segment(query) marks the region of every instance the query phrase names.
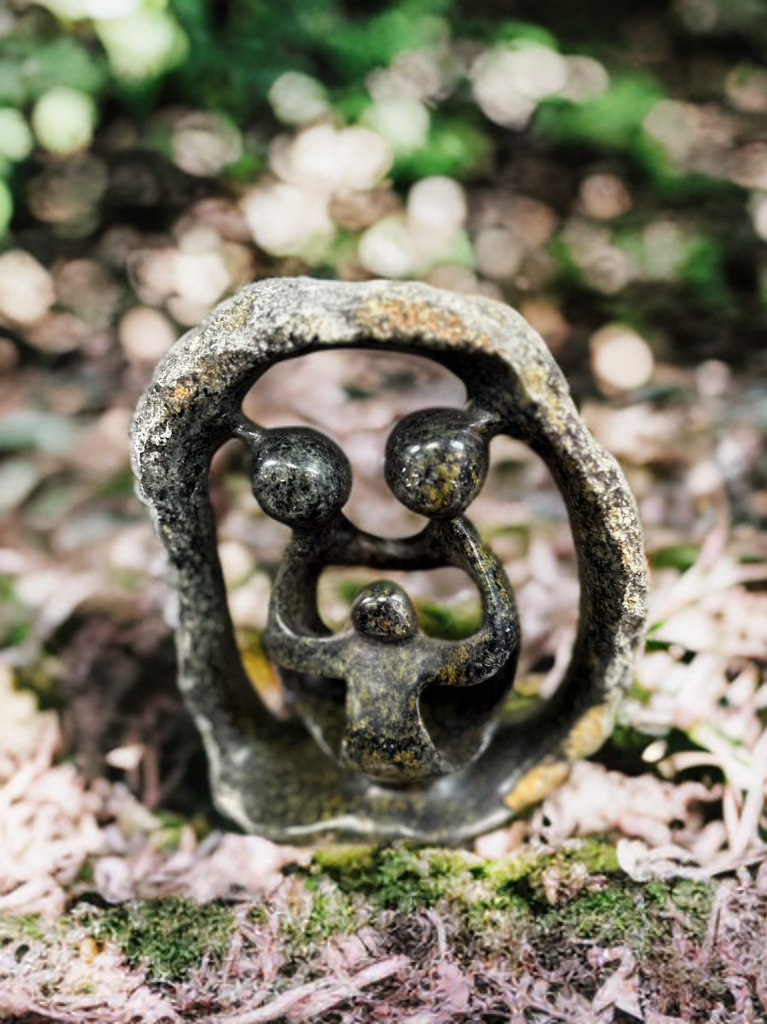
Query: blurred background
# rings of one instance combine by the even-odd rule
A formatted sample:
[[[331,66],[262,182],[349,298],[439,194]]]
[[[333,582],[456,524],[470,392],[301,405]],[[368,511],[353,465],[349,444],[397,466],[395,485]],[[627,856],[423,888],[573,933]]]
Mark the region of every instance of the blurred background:
[[[65,747],[87,773],[125,778],[152,808],[172,798],[200,750],[175,691],[171,598],[146,512],[133,495],[128,438],[132,411],[158,360],[179,336],[246,281],[274,276],[417,279],[513,304],[541,333],[563,368],[589,427],[623,464],[646,524],[655,588],[651,643],[602,767],[671,778],[684,771],[731,810],[687,819],[676,807],[674,836],[704,858],[759,842],[767,762],[762,746],[767,652],[767,463],[763,445],[767,414],[767,5],[761,0],[618,0],[601,8],[558,0],[281,1],[237,0],[4,0],[0,13],[0,676],[8,712],[0,739],[8,751],[25,740],[16,723],[39,705],[62,713]],[[382,446],[395,419],[415,408],[462,403],[461,382],[423,359],[328,353],[269,371],[246,400],[246,410],[263,424],[310,423],[337,437],[353,460],[356,483],[348,513],[361,527],[388,535],[413,531],[418,522],[387,496],[381,475]],[[505,563],[518,595],[525,640],[518,691],[524,696],[551,690],[567,662],[577,614],[577,572],[564,507],[544,467],[521,445],[499,438],[487,487],[470,513]],[[233,443],[214,461],[213,494],[232,609],[253,683],[279,703],[261,643],[270,585],[286,532],[261,514],[250,494],[244,453]],[[445,637],[470,634],[480,613],[476,595],[461,575],[447,570],[407,580],[425,628]],[[365,575],[326,573],[321,588],[322,615],[339,627]]]

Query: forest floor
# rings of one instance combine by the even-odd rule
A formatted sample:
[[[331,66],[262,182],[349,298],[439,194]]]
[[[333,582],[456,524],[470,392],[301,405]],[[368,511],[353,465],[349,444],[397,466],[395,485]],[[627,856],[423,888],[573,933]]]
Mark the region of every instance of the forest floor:
[[[12,100],[0,75],[0,171],[17,205],[0,252],[0,1019],[16,1024],[208,1021],[212,1024],[400,1022],[750,1024],[767,1020],[767,391],[764,380],[767,315],[767,94],[762,13],[748,30],[746,5],[683,2],[642,15],[617,4],[615,36],[584,46],[519,24],[469,39],[412,13],[399,43],[357,75],[355,106],[336,82],[326,95],[285,72],[245,127],[243,112],[212,113],[199,96],[180,105],[172,77],[142,105],[105,83],[104,27],[85,15],[75,25],[46,5],[13,2],[0,16],[0,35],[27,95]],[[648,639],[609,742],[557,788],[504,827],[458,850],[411,846],[292,848],[238,833],[212,809],[201,742],[176,688],[173,596],[147,512],[134,495],[128,443],[132,412],[158,361],[221,298],[250,280],[299,274],[355,280],[398,276],[512,303],[542,335],[563,368],[587,426],[622,465],[644,523],[652,582]],[[326,352],[270,369],[245,398],[244,409],[265,426],[306,424],[327,431],[348,453],[355,477],[347,514],[362,528],[388,537],[413,533],[419,522],[387,493],[381,470],[385,438],[398,418],[418,408],[461,405],[464,385],[440,366],[415,357]],[[578,571],[564,503],[544,464],[518,441],[496,438],[486,487],[467,513],[504,564],[517,596],[523,640],[516,691],[546,697],[558,685],[569,659],[578,617]],[[232,441],[213,460],[211,491],[233,621],[256,688],[274,678],[261,648],[271,584],[288,532],[264,516],[251,496],[244,451]],[[466,636],[481,615],[477,593],[455,569],[406,577],[424,630]],[[73,146],[35,104],[74,74],[99,111]],[[331,628],[343,627],[365,572],[325,572],[320,582],[319,610]],[[392,97],[433,132],[405,152],[383,113]],[[514,62],[531,47],[547,81],[508,107]],[[180,69],[185,97],[216,84],[215,67],[200,60]],[[344,25],[303,42],[322,74]],[[284,113],[297,86],[320,106],[302,122]],[[225,70],[239,40],[233,28],[216,57]],[[370,22],[365,40],[393,39]]]
[[[108,409],[61,444],[62,415],[25,406],[7,418],[38,441],[3,463],[5,474],[29,475],[27,494],[5,524],[1,562],[7,579],[6,630],[15,637],[1,665],[0,1013],[15,1021],[345,1021],[757,1021],[767,1012],[764,951],[767,937],[767,861],[762,829],[767,756],[763,670],[767,636],[767,542],[747,514],[766,497],[752,479],[760,456],[761,392],[719,361],[690,369],[656,365],[653,390],[627,399],[591,395],[580,407],[596,437],[619,456],[642,509],[653,574],[649,641],[609,744],[539,805],[463,852],[395,847],[303,850],[233,833],[209,806],[198,739],[175,690],[171,629],[172,599],[150,523],[126,481],[127,419],[120,407]],[[247,401],[263,422],[323,423],[362,467],[348,513],[365,528],[391,535],[412,530],[413,522],[386,494],[375,470],[388,424],[412,408],[460,401],[460,382],[427,362],[402,356],[396,363],[364,353],[347,359],[315,356],[261,381]],[[564,506],[542,463],[517,442],[499,441],[486,488],[470,512],[505,564],[517,594],[524,642],[517,687],[545,694],[555,685],[568,659],[577,617],[577,573]],[[213,476],[221,554],[243,648],[252,651],[264,623],[270,576],[285,536],[252,502],[239,450],[225,450]],[[407,580],[424,622],[466,630],[479,614],[477,596],[457,574],[445,570]],[[361,574],[323,575],[320,606],[330,624],[342,624]],[[16,371],[5,402],[38,388],[62,388],[59,374],[32,367]],[[255,653],[248,664],[256,679],[264,666]]]

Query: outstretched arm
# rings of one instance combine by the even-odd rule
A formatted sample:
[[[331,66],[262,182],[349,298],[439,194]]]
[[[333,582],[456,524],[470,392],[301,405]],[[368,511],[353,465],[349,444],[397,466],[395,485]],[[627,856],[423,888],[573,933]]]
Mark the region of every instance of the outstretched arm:
[[[300,672],[308,672],[333,678],[337,678],[341,673],[344,659],[344,653],[348,648],[352,637],[349,633],[323,636],[298,633],[288,625],[278,612],[271,611],[265,637],[267,650],[271,658],[280,666]]]
[[[511,659],[515,662],[519,644],[519,629],[517,612],[510,583],[500,562],[480,541],[473,527],[462,517],[433,523],[434,541],[444,552],[445,560],[469,573],[479,589],[483,608],[483,624],[479,631],[471,637],[461,641],[441,642],[441,663],[432,681],[444,685],[473,685],[490,677]]]
[[[337,678],[342,661],[341,656],[350,639],[349,635],[333,635],[319,617],[316,602],[316,590],[320,569],[311,556],[314,552],[311,545],[307,546],[305,540],[294,536],[286,551],[274,582],[265,637],[266,646],[271,658],[280,666],[302,672],[309,672]]]

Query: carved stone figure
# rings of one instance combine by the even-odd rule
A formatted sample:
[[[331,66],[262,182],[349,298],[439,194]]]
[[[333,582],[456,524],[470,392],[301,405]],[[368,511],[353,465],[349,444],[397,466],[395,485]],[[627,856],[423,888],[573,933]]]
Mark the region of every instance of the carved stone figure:
[[[279,278],[247,286],[181,339],[162,362],[136,413],[132,452],[140,496],[149,506],[174,574],[179,600],[180,685],[205,740],[216,803],[243,828],[292,842],[317,836],[413,837],[435,842],[456,841],[497,826],[562,780],[571,761],[595,750],[611,731],[615,703],[628,681],[645,622],[646,576],[642,537],[634,502],[618,465],[590,436],[571,401],[565,380],[541,339],[515,311],[491,300],[462,296],[414,283],[354,283]],[[414,352],[440,362],[464,380],[469,398],[464,409],[424,409],[399,421],[388,440],[383,474],[397,500],[429,520],[416,536],[392,540],[364,533],[343,516],[351,485],[351,468],[339,446],[318,431],[302,428],[265,429],[242,414],[242,397],[272,363],[312,351],[348,347]],[[514,597],[502,566],[463,514],[485,482],[490,439],[502,433],[524,441],[546,461],[566,501],[579,560],[581,603],[578,633],[568,673],[552,698],[523,714],[503,710],[514,681],[520,637]],[[228,611],[208,490],[209,461],[222,442],[238,437],[252,453],[252,492],[265,513],[293,530],[272,590],[265,644],[289,697],[292,720],[278,719],[265,707],[243,669]],[[364,566],[385,572],[456,566],[473,578],[482,599],[483,621],[476,635],[450,642],[423,634],[406,590],[382,577],[358,594],[347,631],[333,634],[317,610],[316,581],[328,565]]]

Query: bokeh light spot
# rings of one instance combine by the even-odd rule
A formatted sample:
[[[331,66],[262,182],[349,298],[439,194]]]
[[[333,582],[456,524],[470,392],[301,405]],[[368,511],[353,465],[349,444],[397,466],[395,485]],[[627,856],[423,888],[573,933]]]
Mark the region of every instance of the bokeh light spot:
[[[391,99],[375,102],[366,110],[362,120],[365,125],[372,129],[388,142],[395,154],[399,156],[407,155],[423,147],[427,143],[430,127],[430,116],[426,107],[419,101],[404,97],[396,97]]]
[[[590,342],[591,368],[600,387],[606,394],[614,394],[632,390],[642,386],[650,380],[654,369],[654,358],[648,343],[638,334],[630,328],[621,324],[613,323],[605,326],[593,334]]]
[[[32,124],[36,136],[43,147],[54,153],[67,154],[83,149],[91,142],[97,115],[95,105],[91,97],[77,90],[62,86],[57,86],[45,93],[35,105],[32,114]]]
[[[220,115],[195,111],[180,118],[174,128],[171,143],[173,158],[176,165],[189,174],[204,177],[212,177],[240,158],[243,151],[242,135],[234,124]]]
[[[55,296],[53,282],[50,274],[34,257],[25,251],[16,249],[7,252],[0,256],[0,313],[19,324],[30,324],[42,318],[54,302]]]
[[[1,108],[0,113],[0,157],[15,161],[24,160],[30,153],[34,144],[32,133],[23,115],[17,110],[10,108]]]
[[[585,178],[580,187],[579,198],[585,214],[597,220],[610,220],[622,215],[630,209],[632,204],[632,196],[620,178],[613,174],[605,173],[594,173]]]
[[[100,39],[105,48],[114,72],[119,78],[135,81],[155,77],[182,62],[188,51],[188,40],[175,19],[167,11],[142,9],[122,18],[97,21],[95,26]]]
[[[319,81],[308,75],[294,71],[288,71],[279,76],[272,85],[268,94],[268,99],[276,118],[284,124],[300,126],[319,119],[331,109],[326,91]]]

